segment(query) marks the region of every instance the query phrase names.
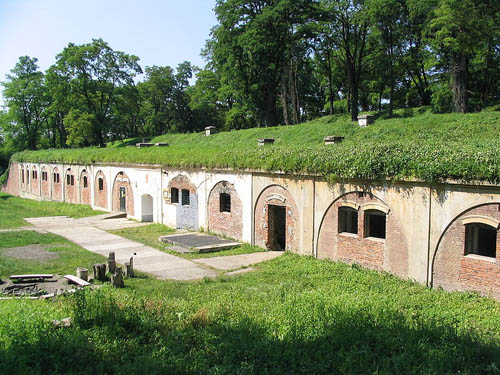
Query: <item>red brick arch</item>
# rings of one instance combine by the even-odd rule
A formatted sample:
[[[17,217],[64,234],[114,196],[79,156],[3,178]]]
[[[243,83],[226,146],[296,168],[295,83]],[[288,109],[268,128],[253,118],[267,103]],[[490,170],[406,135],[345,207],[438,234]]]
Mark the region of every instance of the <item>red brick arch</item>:
[[[72,169],[71,168],[67,168],[65,172],[64,179],[63,183],[65,188],[65,201],[71,203],[76,203],[78,202],[76,177]]]
[[[112,211],[120,211],[120,188],[124,188],[126,196],[125,205],[125,211],[129,215],[134,216],[134,201],[132,185],[129,178],[125,172],[119,171],[115,177],[113,185],[112,196]]]
[[[299,218],[299,212],[294,199],[288,190],[284,187],[280,185],[270,185],[262,190],[257,199],[254,211],[255,245],[268,248],[274,246],[270,243],[269,232],[269,205],[280,206],[285,207],[286,221],[286,248],[283,250],[288,250],[298,252],[299,240],[298,236]]]
[[[94,206],[101,208],[108,209],[107,196],[107,183],[106,178],[102,170],[98,170],[95,175],[94,184]],[[100,186],[99,180],[102,179],[102,186]]]
[[[38,195],[40,194],[39,187],[39,180],[40,176],[39,176],[37,167],[33,165],[31,171],[31,181],[30,179],[31,186],[31,192]]]
[[[485,257],[477,256],[472,256],[465,254],[465,224],[461,221],[468,217],[486,217],[500,222],[499,202],[495,203],[489,203],[471,208],[463,212],[450,222],[447,228],[443,231],[433,256],[432,265],[432,285],[436,287],[442,287],[448,290],[473,290],[485,295],[491,294],[496,298],[500,298],[500,237],[497,227],[496,259],[489,259]]]
[[[91,184],[90,179],[88,173],[86,169],[85,169],[81,171],[79,184],[80,190],[80,203],[83,204],[90,205],[90,200]],[[85,183],[86,181],[86,185],[85,187]]]
[[[408,251],[405,238],[398,219],[395,215],[382,200],[367,192],[356,191],[345,194],[335,199],[327,210],[320,225],[317,249],[318,258],[326,258],[351,263],[356,263],[368,268],[388,271],[401,277],[408,277]],[[365,212],[379,206],[381,210],[387,209],[386,220],[386,239],[376,239],[365,236]],[[347,233],[339,233],[338,222],[338,213],[341,206],[352,206],[358,211],[358,225],[357,234]]]
[[[242,203],[237,192],[234,187],[234,185],[226,181],[220,181],[214,186],[210,192],[208,202],[208,227],[209,231],[241,240],[242,238]],[[220,193],[229,194],[231,207],[230,212],[221,212],[220,207]]]
[[[50,197],[50,185],[52,180],[52,176],[50,175],[49,170],[45,165],[41,169],[41,177],[40,175],[41,181],[41,196],[46,197]],[[46,174],[46,179],[43,178],[44,174]]]
[[[52,189],[52,199],[55,200],[61,201],[62,199],[62,190],[63,178],[64,176],[62,175],[57,167],[54,167],[50,176],[48,177],[51,179]],[[58,175],[59,180],[57,182],[56,177]]]

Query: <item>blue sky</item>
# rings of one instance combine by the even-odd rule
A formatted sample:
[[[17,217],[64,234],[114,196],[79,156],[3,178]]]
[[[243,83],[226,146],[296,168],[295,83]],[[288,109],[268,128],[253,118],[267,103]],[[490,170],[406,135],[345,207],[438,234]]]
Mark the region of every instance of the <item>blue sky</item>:
[[[44,0],[0,0],[0,81],[4,81],[6,76],[17,62],[19,57],[25,55],[38,58],[38,64],[43,71],[55,62],[55,56],[70,42],[77,44],[88,43],[94,38],[103,38],[113,49],[138,56],[142,67],[155,65],[176,67],[179,63],[187,60],[198,66],[204,65],[200,52],[209,36],[210,30],[217,22],[213,10],[216,0]]]

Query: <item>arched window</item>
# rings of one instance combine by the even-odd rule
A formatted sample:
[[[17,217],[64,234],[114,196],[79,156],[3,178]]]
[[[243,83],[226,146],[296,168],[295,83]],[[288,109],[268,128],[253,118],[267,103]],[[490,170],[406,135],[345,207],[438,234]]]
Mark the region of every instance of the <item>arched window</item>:
[[[338,214],[338,233],[345,233],[358,234],[358,212],[356,209],[349,207],[343,206],[339,207]]]
[[[489,257],[496,258],[497,229],[489,225],[481,223],[471,223],[465,225],[465,255],[474,254]]]
[[[376,238],[385,239],[386,237],[386,213],[381,211],[372,209],[365,211],[365,237],[372,237]]]

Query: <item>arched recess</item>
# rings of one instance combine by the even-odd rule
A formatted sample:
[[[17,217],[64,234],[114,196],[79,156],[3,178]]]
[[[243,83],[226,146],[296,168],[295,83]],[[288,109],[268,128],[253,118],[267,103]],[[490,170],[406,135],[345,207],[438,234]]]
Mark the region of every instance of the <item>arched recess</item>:
[[[62,199],[62,179],[58,168],[54,167],[52,171],[51,182],[52,180],[52,199],[55,200],[61,201]]]
[[[105,176],[103,172],[100,170],[95,174],[94,185],[94,206],[101,208],[108,209],[107,194],[107,184]]]
[[[83,204],[90,205],[91,199],[90,194],[91,190],[90,185],[90,180],[87,172],[85,168],[81,173],[80,176],[79,189],[80,187],[80,203]]]
[[[24,165],[21,165],[20,172],[20,182],[21,190],[24,191],[26,190],[26,178]]]
[[[343,195],[334,200],[325,213],[320,225],[317,244],[317,253],[319,258],[326,258],[351,263],[356,263],[368,268],[387,271],[402,277],[408,277],[408,253],[407,242],[398,219],[384,202],[370,193],[359,191],[355,191]]]
[[[32,167],[31,174],[31,192],[34,194],[38,195],[40,194],[39,187],[39,177],[37,167],[33,165]]]
[[[141,198],[141,221],[144,222],[153,222],[153,217],[154,207],[153,198],[152,196],[148,194],[144,194]]]
[[[185,229],[198,230],[199,225],[198,218],[198,199],[197,190],[194,184],[185,175],[177,175],[169,181],[167,188],[165,202],[168,206],[166,208],[166,214],[170,216],[175,216],[175,224],[176,228]]]
[[[290,193],[283,187],[279,185],[271,185],[263,189],[257,199],[254,211],[255,245],[274,250],[285,250],[298,251],[299,237],[298,239],[299,213],[295,201]]]
[[[50,197],[50,185],[51,177],[46,166],[42,166],[41,171],[41,177],[40,175],[41,181],[41,196],[46,197]]]
[[[500,221],[499,202],[485,204],[473,207],[463,212],[453,219],[441,235],[432,258],[431,286],[440,287],[447,290],[469,290],[476,291],[484,295],[491,295],[496,298],[500,298],[500,238],[497,225]],[[476,242],[476,247],[479,239],[479,250],[483,250],[481,243],[493,242],[489,253],[485,255],[480,255],[481,251],[473,251],[471,242]],[[472,232],[474,226],[480,230]],[[493,238],[489,237],[493,233]]]
[[[226,181],[220,181],[214,186],[210,192],[208,202],[208,227],[209,231],[241,240],[242,238],[242,203],[237,192],[234,187],[234,185]]]
[[[134,217],[134,200],[132,186],[130,182],[129,178],[125,172],[121,171],[115,176],[113,185],[112,196],[112,210],[117,212],[119,211],[128,213],[126,214]]]
[[[65,194],[65,201],[71,203],[77,203],[78,201],[77,193],[76,180],[74,173],[71,168],[67,168],[66,171],[64,180]]]

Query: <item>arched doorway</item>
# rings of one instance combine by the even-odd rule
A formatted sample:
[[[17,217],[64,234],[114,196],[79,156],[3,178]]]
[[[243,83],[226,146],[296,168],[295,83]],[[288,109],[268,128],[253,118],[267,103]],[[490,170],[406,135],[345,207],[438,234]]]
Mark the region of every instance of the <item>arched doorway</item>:
[[[100,169],[96,174],[95,178],[94,187],[94,206],[101,208],[108,209],[107,200],[107,185],[105,175]]]
[[[121,171],[116,175],[113,186],[112,197],[112,207],[113,211],[127,212],[127,215],[134,216],[134,203],[133,192],[131,184],[129,178],[125,172]]]
[[[152,222],[153,220],[153,206],[154,208],[153,200],[152,196],[148,194],[144,194],[141,198],[141,221],[144,222]]]
[[[80,203],[90,205],[90,182],[89,180],[87,171],[85,169],[81,172],[80,179]]]

